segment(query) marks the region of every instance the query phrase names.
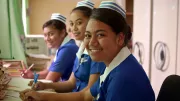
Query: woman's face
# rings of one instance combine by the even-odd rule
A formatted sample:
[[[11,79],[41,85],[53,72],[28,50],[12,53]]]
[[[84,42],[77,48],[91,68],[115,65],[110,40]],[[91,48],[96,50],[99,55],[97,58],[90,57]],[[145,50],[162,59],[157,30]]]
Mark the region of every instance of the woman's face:
[[[70,27],[73,35],[76,41],[77,40],[81,40],[81,42],[84,38],[84,35],[85,31],[89,18],[85,17],[81,11],[80,10],[76,10],[72,12],[70,16]]]
[[[52,26],[47,26],[49,27],[45,27],[43,30],[44,35],[44,39],[49,49],[50,48],[59,48],[59,47],[63,41],[65,36],[64,30],[61,31],[56,29],[56,28]]]
[[[122,47],[124,42],[124,35],[121,33],[117,35],[116,34],[116,33],[112,31],[111,27],[104,23],[100,21],[94,19],[90,19],[89,21],[86,29],[84,42],[87,44],[86,47],[90,56],[91,56],[92,60],[100,62],[104,62],[107,66],[113,60],[118,53]]]

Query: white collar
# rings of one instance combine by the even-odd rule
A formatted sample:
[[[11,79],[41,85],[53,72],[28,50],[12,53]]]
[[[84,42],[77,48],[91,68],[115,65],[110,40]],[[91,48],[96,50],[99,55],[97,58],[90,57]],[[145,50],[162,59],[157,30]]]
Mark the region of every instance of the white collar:
[[[82,54],[87,54],[88,55],[87,49],[85,49],[84,44],[84,42],[81,42],[81,44],[77,53],[76,52],[76,57],[77,55],[78,59],[80,59]]]
[[[59,46],[62,46],[71,40],[71,38],[67,35],[64,39],[61,45]]]
[[[123,47],[120,51],[112,61],[109,65],[107,68],[106,66],[106,68],[103,75],[100,76],[100,85],[102,81],[103,83],[109,73],[120,64],[128,57],[131,53],[127,47]]]
[[[88,54],[87,49],[85,47],[83,54],[89,55]]]
[[[83,41],[79,40],[75,40],[76,45],[79,47],[80,47]]]

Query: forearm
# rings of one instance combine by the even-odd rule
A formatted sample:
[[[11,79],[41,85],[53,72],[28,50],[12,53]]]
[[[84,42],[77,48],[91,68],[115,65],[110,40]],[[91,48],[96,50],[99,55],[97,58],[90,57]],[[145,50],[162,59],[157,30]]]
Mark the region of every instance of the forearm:
[[[44,70],[39,72],[36,74],[40,74],[39,75],[38,79],[45,79],[49,71],[46,69]]]
[[[84,99],[84,95],[83,94],[85,93],[76,92],[72,92],[74,93],[41,93],[40,95],[41,101],[93,101],[91,100],[86,100]]]
[[[72,83],[69,81],[64,81],[62,82],[47,83],[46,85],[46,89],[53,89],[58,92],[64,92],[62,93],[67,92],[72,92],[72,90],[76,87],[74,83]]]

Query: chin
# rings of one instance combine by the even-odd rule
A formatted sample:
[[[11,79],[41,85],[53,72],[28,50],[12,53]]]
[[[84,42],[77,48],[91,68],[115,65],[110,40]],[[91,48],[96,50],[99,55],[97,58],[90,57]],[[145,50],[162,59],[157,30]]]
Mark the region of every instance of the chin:
[[[74,37],[76,41],[77,40],[82,40],[84,39],[80,36],[76,36],[78,37]]]
[[[47,47],[51,49],[52,48],[54,47],[49,45]]]

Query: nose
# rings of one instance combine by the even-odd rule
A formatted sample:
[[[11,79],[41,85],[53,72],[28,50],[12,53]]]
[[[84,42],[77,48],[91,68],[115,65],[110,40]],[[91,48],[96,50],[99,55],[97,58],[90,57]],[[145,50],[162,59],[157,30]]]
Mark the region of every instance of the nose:
[[[72,28],[73,31],[77,31],[78,29],[75,23]]]
[[[45,36],[44,35],[44,40],[47,41],[51,40],[50,39],[49,35]]]
[[[97,46],[98,44],[98,42],[95,36],[92,36],[90,40],[89,41],[89,46]]]

